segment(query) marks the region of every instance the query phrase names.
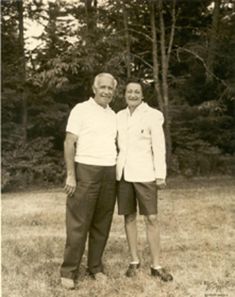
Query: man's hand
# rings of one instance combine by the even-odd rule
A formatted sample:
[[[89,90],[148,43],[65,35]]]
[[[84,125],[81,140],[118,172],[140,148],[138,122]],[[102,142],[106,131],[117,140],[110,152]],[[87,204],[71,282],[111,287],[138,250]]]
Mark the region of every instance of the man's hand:
[[[65,191],[68,196],[71,197],[74,193],[76,189],[76,180],[74,176],[67,176],[66,180],[66,184],[64,188]]]
[[[166,184],[165,179],[161,179],[157,178],[156,181],[156,183],[157,189],[161,190],[165,188],[166,186]]]

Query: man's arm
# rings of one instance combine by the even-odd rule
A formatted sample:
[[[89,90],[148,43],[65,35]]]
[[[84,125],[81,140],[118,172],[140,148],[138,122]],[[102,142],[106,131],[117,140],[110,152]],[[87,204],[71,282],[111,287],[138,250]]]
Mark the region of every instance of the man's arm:
[[[68,196],[72,196],[75,191],[76,187],[76,183],[75,164],[74,160],[75,154],[75,145],[77,141],[78,136],[72,133],[68,132],[67,131],[66,136],[64,143],[64,155],[66,166],[67,175],[66,180],[65,188],[64,189],[66,193]]]
[[[156,181],[157,188],[160,190],[165,188],[166,187],[166,183],[165,179],[163,179],[157,178]]]

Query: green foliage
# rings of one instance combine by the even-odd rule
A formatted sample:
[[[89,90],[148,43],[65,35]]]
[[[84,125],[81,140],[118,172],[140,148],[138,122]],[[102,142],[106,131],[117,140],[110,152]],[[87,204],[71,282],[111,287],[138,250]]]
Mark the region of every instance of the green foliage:
[[[41,138],[43,137],[38,137],[30,141],[26,144],[22,143],[20,136],[9,139],[4,142],[4,150],[2,156],[2,190],[10,190],[18,188],[24,189],[27,186],[35,184],[59,184],[63,182],[64,176],[62,152],[53,149],[53,137]]]
[[[2,162],[2,181],[4,189],[36,183],[61,183],[64,175],[63,162],[63,142],[67,118],[70,110],[76,103],[84,101],[93,94],[91,86],[94,77],[97,73],[105,71],[111,72],[118,79],[118,88],[111,106],[116,112],[125,107],[124,90],[127,79],[127,53],[125,24],[127,25],[130,47],[130,64],[131,76],[142,79],[148,83],[145,100],[156,108],[158,99],[154,90],[153,81],[150,16],[150,1],[107,1],[101,5],[100,1],[67,1],[63,0],[52,2],[24,0],[24,18],[41,24],[44,29],[41,35],[34,39],[42,42],[31,51],[25,47],[26,63],[26,80],[24,84],[20,75],[22,66],[19,45],[18,18],[15,0],[1,2],[2,14]],[[235,88],[234,75],[235,71],[234,32],[234,4],[230,1],[222,1],[220,9],[220,24],[214,51],[213,80],[208,82],[207,63],[212,20],[211,0],[176,1],[176,29],[168,75],[169,99],[173,153],[170,172],[178,174],[193,175],[223,173],[234,173],[233,156],[235,149],[235,124],[234,109]],[[163,1],[166,40],[169,41],[172,22],[172,1]],[[27,99],[27,126],[28,138],[26,143],[22,138],[22,100],[24,94]],[[160,61],[160,31],[157,26],[157,33]],[[127,22],[124,24],[124,8]],[[159,16],[156,11],[156,25]]]
[[[235,150],[234,142],[233,125],[234,122],[232,117],[221,114],[218,104],[216,104],[212,108],[213,103],[209,103],[193,107],[187,104],[175,107],[173,120],[175,125],[172,128],[173,153],[172,164],[170,170],[171,173],[178,174],[182,174],[188,176],[222,174],[234,174],[235,166],[234,168],[235,158],[232,154]],[[226,122],[229,129],[225,130]]]
[[[53,99],[49,95],[43,98],[39,97],[35,94],[31,93],[32,98],[28,108],[29,112],[28,125],[28,141],[25,143],[22,139],[22,131],[19,118],[16,117],[19,112],[19,101],[14,92],[8,92],[4,88],[3,99],[3,113],[2,136],[2,186],[3,190],[11,190],[18,187],[24,187],[35,184],[57,184],[62,183],[64,178],[63,147],[63,141],[66,121],[69,109],[68,105],[59,103],[55,104]]]

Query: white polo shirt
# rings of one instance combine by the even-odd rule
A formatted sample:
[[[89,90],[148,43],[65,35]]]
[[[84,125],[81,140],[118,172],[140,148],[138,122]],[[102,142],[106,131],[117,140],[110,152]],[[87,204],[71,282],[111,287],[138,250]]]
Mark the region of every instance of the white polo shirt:
[[[106,109],[97,104],[93,98],[88,99],[90,100],[77,104],[72,110],[69,117],[66,129],[66,131],[74,134],[78,136],[76,147],[75,161],[81,163],[90,165],[111,166],[116,165],[116,155],[117,155],[115,142],[116,138],[117,130],[116,115],[108,105]]]
[[[118,142],[119,152],[117,162],[117,180],[120,180],[123,174],[125,180],[131,182],[146,182],[153,181],[159,178],[165,179],[166,175],[165,144],[165,139],[163,129],[162,127],[164,119],[161,112],[148,106],[146,103],[142,102],[131,115],[128,108],[121,111],[117,114],[118,132]]]

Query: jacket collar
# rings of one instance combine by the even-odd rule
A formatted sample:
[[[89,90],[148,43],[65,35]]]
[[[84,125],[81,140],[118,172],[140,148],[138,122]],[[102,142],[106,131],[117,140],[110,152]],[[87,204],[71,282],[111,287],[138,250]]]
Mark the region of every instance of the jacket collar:
[[[136,108],[133,113],[134,114],[141,112],[145,112],[147,111],[149,107],[147,103],[143,102],[140,102],[142,103],[138,106]],[[126,109],[128,115],[130,116],[130,112],[128,106]]]

